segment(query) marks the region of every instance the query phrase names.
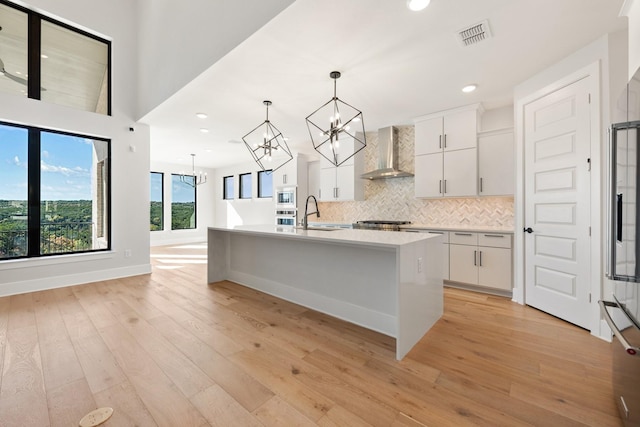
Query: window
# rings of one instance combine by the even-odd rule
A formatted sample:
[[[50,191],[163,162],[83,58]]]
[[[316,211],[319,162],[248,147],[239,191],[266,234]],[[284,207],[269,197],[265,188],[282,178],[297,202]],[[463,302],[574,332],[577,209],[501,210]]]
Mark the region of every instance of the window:
[[[248,173],[239,175],[240,190],[239,199],[250,199],[252,196],[252,173]]]
[[[164,230],[163,219],[163,211],[164,207],[163,192],[164,173],[152,172],[150,174],[150,231]]]
[[[78,109],[110,115],[110,66],[111,46],[110,42],[81,30],[57,21],[30,10],[0,0],[0,21],[3,27],[0,33],[0,56],[5,72],[0,78],[0,91],[27,96],[31,98]]]
[[[273,196],[273,179],[272,170],[267,170],[265,171],[258,171],[258,198],[269,198]]]
[[[188,175],[172,174],[172,192],[171,215],[171,230],[192,229],[196,229],[196,190],[195,177]]]
[[[227,177],[223,177],[223,199],[226,200],[233,200],[234,198],[234,177],[232,176],[225,176]]]
[[[0,186],[0,259],[96,251],[110,249],[109,180],[110,141],[97,138],[0,123]]]

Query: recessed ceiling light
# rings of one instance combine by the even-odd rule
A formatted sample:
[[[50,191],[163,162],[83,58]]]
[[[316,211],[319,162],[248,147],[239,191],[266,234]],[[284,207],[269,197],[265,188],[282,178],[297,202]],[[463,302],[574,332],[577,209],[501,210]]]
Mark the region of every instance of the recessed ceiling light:
[[[209,129],[205,128],[200,128],[200,131],[203,133],[208,133],[209,131]]]
[[[206,150],[204,151],[209,153],[214,151],[211,149],[204,149]]]
[[[477,85],[475,84],[471,84],[464,86],[462,89],[463,92],[468,93],[475,91],[477,89]]]
[[[419,11],[424,9],[429,5],[430,1],[431,0],[407,0],[407,6],[410,10],[415,11]]]
[[[41,54],[41,58],[46,59],[50,58],[47,56],[49,55],[44,54]]]
[[[196,113],[196,117],[201,118],[199,119],[204,119],[208,117],[209,116],[205,113]]]

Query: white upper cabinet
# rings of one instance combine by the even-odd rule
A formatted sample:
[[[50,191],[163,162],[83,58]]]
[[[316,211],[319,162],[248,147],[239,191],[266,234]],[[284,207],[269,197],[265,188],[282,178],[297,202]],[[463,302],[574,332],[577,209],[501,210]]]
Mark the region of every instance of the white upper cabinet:
[[[478,187],[477,174],[477,138],[478,116],[482,110],[480,105],[477,104],[421,117],[415,120],[415,196],[421,198],[450,197],[462,197],[477,196]]]
[[[445,151],[450,151],[476,147],[477,141],[478,116],[482,110],[478,104],[444,112],[442,112],[421,117],[415,120],[415,155],[430,154]]]
[[[320,170],[319,201],[360,201],[364,200],[364,180],[360,178],[364,171],[364,149],[347,160],[338,167],[335,166],[325,158],[321,156],[320,165]],[[352,138],[344,138],[340,140],[340,146],[337,151],[338,162],[342,161],[341,155],[347,156],[353,154],[354,148],[354,142]],[[324,154],[331,159],[332,154],[327,150]]]
[[[514,136],[513,129],[506,129],[504,130],[481,133],[478,138],[478,191],[480,196],[490,196],[513,195],[515,183],[514,156]]]
[[[280,168],[273,172],[273,183],[274,187],[287,186],[302,186],[306,193],[307,181],[307,159],[301,154],[294,154],[292,159]]]

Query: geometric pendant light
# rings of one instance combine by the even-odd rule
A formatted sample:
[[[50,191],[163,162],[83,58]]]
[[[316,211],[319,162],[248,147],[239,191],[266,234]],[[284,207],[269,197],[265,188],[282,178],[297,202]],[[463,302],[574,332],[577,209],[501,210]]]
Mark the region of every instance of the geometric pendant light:
[[[263,171],[269,170],[275,171],[294,158],[284,138],[281,133],[269,120],[268,109],[273,102],[266,100],[262,103],[267,107],[266,120],[244,136],[242,138],[246,146],[253,158]]]
[[[315,150],[336,167],[340,165],[366,147],[366,140],[362,112],[354,107],[338,98],[336,92],[336,81],[342,74],[337,71],[330,72],[330,78],[334,79],[334,95],[330,100],[308,116],[306,121],[312,143]]]

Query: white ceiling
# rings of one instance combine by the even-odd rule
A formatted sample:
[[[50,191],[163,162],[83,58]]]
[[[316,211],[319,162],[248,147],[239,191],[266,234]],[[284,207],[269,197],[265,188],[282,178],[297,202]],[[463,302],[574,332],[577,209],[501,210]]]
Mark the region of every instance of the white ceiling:
[[[412,124],[412,118],[441,110],[479,102],[489,109],[512,104],[513,87],[607,33],[627,28],[626,18],[617,17],[624,0],[433,0],[428,8],[420,12],[408,11],[405,0],[296,0],[294,3],[181,90],[140,120],[151,126],[151,161],[191,165],[190,153],[197,154],[196,166],[213,168],[251,161],[251,156],[243,144],[234,143],[264,120],[266,111],[261,101],[271,99],[270,119],[288,139],[293,152],[313,153],[304,118],[332,97],[333,85],[328,73],[334,70],[343,72],[338,84],[338,97],[362,111],[367,132],[390,125]],[[473,46],[462,47],[456,37],[457,31],[487,18],[493,37]],[[473,94],[463,94],[460,89],[468,83],[478,83],[478,88]],[[208,113],[207,119],[196,119],[196,112]],[[208,128],[210,133],[202,133],[199,128]]]

